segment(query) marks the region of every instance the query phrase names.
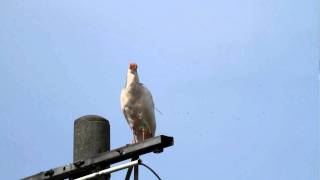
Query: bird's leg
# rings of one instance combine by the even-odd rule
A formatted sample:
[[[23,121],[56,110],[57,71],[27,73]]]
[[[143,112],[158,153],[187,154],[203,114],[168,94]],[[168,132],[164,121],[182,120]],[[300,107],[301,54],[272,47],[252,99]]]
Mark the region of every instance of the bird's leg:
[[[138,141],[138,138],[136,134],[135,136],[135,143],[139,142]]]
[[[133,133],[133,137],[132,144],[139,142],[137,140],[137,136],[134,134]]]
[[[146,140],[145,139],[145,129],[143,128],[141,128],[142,134],[142,141]]]
[[[137,141],[134,129],[132,128],[133,139],[132,140],[132,144],[136,143]]]

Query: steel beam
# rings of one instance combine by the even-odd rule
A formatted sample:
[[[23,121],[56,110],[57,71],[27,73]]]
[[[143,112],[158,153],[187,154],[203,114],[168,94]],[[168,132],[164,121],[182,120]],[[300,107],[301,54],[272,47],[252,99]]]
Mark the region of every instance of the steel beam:
[[[80,160],[76,162],[55,168],[24,178],[22,180],[62,180],[68,178],[74,179],[75,178],[90,174],[94,171],[97,171],[96,167],[101,167],[107,164],[111,164],[123,161],[129,159],[134,158],[147,153],[153,152],[158,153],[162,152],[164,148],[168,147],[173,145],[174,141],[173,137],[161,135],[153,138],[147,139],[143,142],[132,144],[126,145],[126,146],[115,149],[108,152],[101,153],[93,157],[84,160]]]

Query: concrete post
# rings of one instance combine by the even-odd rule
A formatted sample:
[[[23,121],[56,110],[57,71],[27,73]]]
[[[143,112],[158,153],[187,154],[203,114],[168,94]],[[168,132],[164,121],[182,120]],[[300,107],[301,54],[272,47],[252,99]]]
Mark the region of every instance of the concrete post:
[[[110,126],[108,120],[105,119],[99,116],[93,115],[89,115],[78,118],[74,123],[74,138],[73,157],[73,161],[75,162],[89,158],[103,152],[110,151]],[[108,167],[108,164],[104,167],[99,167],[100,169]],[[107,176],[103,179],[109,179]]]

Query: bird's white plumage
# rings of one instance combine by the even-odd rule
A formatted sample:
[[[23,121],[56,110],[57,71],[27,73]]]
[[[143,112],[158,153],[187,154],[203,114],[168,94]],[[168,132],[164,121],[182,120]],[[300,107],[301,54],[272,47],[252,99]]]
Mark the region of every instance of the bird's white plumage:
[[[144,85],[139,82],[139,78],[136,69],[129,69],[127,75],[127,79],[125,87],[122,89],[121,94],[120,101],[121,105],[121,109],[133,133],[134,142],[139,142],[151,137],[155,135],[156,126],[154,110],[154,105],[152,96],[150,92]]]

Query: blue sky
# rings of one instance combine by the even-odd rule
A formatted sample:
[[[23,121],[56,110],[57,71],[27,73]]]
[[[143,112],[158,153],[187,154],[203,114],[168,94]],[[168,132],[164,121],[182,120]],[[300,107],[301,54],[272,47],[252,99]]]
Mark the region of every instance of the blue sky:
[[[0,103],[0,153],[2,157],[0,163],[0,179],[16,179],[68,163],[72,161],[73,121],[80,116],[91,114],[103,116],[110,121],[112,148],[121,146],[131,141],[130,130],[120,110],[119,95],[124,82],[129,62],[138,62],[140,79],[152,92],[156,106],[164,115],[157,114],[157,133],[175,136],[175,145],[158,155],[146,155],[141,158],[157,171],[163,179],[278,180],[319,180],[319,96],[318,63],[320,56],[320,36],[319,1],[275,0],[180,1],[87,1],[61,0],[35,1],[1,0],[0,5],[0,80],[1,84]],[[152,179],[152,175],[146,170],[141,170],[141,179]],[[123,179],[124,172],[113,174],[113,179]]]

